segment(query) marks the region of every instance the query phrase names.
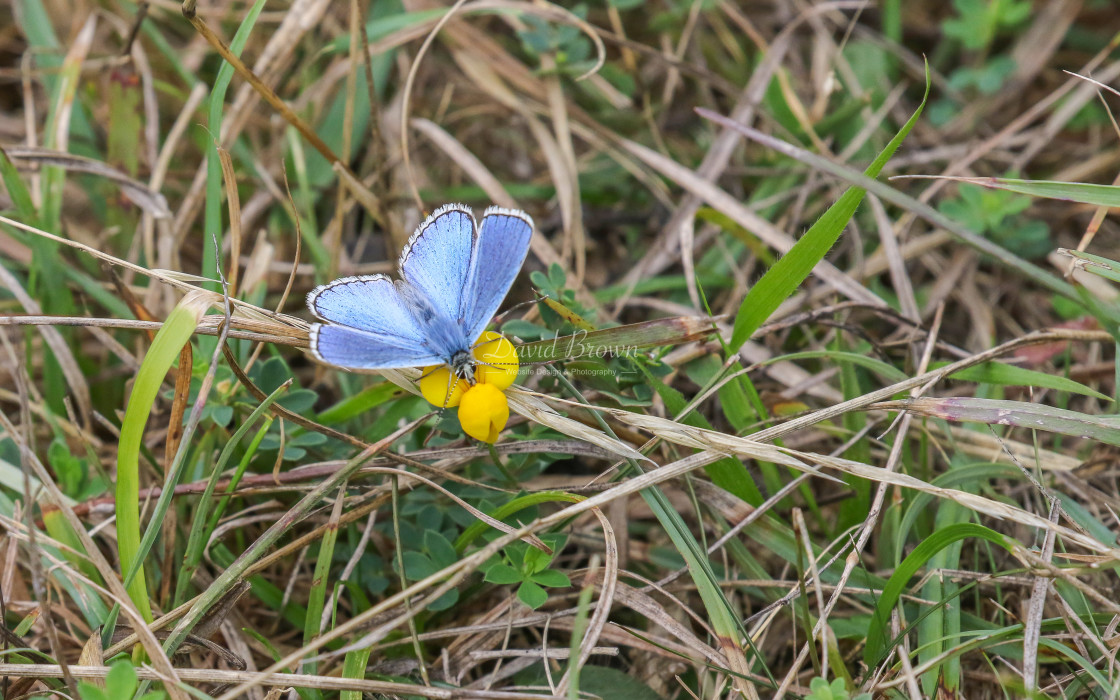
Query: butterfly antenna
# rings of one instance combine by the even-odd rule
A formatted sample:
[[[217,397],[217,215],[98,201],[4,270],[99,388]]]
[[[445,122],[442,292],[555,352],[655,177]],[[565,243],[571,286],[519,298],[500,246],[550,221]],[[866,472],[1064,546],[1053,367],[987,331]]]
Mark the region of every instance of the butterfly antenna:
[[[448,401],[449,401],[453,390],[457,385],[459,379],[454,372],[449,370],[448,373],[448,380],[443,405],[441,408],[441,412],[447,408]]]
[[[475,364],[496,369],[504,369],[514,365],[515,363],[512,362],[500,363],[492,363],[479,361]],[[520,363],[516,363],[519,366],[520,366]]]
[[[507,309],[494,317],[493,321],[499,324],[499,325],[505,321],[507,316],[511,314],[516,310],[522,307],[529,306],[539,303],[543,296],[537,296],[534,299],[518,303]]]
[[[469,349],[473,352],[477,348],[489,344],[497,342],[500,346],[497,349],[501,350],[500,345],[503,341],[510,344],[512,347],[512,342],[504,336],[500,336],[500,337],[487,340],[477,340]]]

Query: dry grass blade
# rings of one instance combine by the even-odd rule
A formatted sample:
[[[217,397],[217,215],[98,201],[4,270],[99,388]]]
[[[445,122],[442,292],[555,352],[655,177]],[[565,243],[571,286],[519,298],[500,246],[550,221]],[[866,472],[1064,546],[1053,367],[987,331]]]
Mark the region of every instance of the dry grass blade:
[[[412,127],[427,137],[438,147],[476,183],[482,188],[488,198],[498,206],[519,210],[520,206],[501,183],[479,159],[449,133],[430,120],[421,118],[414,118],[409,121]]]
[[[108,562],[73,511],[46,468],[27,446],[21,445],[28,463],[45,488],[47,496],[52,505],[57,507],[70,525],[89,558],[109,587],[109,597],[114,603],[118,603],[140,634],[140,642],[157,670],[164,678],[176,679],[176,672],[167,656],[162,650],[157,639],[145,625],[145,621],[136,608],[114,569]],[[15,439],[19,434],[5,414],[0,411],[0,426],[6,430],[10,438]],[[170,686],[167,691],[173,700],[187,700],[187,695],[176,686]],[[1,675],[16,675],[15,672]],[[60,668],[56,675],[61,674]]]
[[[168,219],[172,217],[166,199],[162,194],[139,181],[102,162],[90,158],[50,149],[15,146],[8,146],[3,149],[13,161],[30,166],[55,166],[71,172],[87,173],[109,181],[121,188],[135,204],[157,219]]]
[[[789,235],[781,231],[723,190],[702,178],[691,170],[655,151],[630,140],[622,140],[620,145],[627,152],[726,215],[782,254],[788,252],[795,242]],[[822,261],[815,268],[813,274],[850,299],[875,306],[884,306],[885,302],[873,293],[827,261]]]
[[[534,394],[513,386],[508,394],[510,408],[529,419],[553,429],[561,433],[599,447],[619,456],[642,461],[649,459],[633,448],[603,433],[557,413]]]
[[[587,662],[593,653],[609,618],[618,585],[619,563],[618,550],[615,533],[608,519],[600,509],[592,511],[602,527],[605,549],[605,559],[599,598],[596,604],[595,611],[588,624],[586,633],[581,641],[579,658],[570,665],[557,685],[557,694],[565,694],[572,679]]]

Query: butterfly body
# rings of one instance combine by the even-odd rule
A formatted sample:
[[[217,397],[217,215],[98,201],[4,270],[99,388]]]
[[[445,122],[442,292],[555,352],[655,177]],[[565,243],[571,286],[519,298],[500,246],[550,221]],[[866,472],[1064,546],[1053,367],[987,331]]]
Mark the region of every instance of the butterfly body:
[[[500,305],[525,260],[534,223],[525,212],[491,207],[485,211],[481,224],[476,224],[470,209],[462,205],[447,205],[437,210],[420,225],[402,251],[398,265],[400,279],[394,281],[385,275],[347,277],[316,287],[306,300],[312,313],[324,323],[311,324],[310,351],[319,360],[342,368],[375,370],[443,364],[459,378],[473,380],[475,361],[471,351]]]

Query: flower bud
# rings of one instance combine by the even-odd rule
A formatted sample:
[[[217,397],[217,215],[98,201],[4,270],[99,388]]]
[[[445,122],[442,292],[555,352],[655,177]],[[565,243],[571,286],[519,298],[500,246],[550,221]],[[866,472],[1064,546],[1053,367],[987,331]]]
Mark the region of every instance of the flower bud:
[[[481,441],[493,444],[508,421],[509,415],[508,401],[504,393],[494,385],[485,383],[478,383],[468,389],[461,397],[458,415],[461,427],[467,434]]]

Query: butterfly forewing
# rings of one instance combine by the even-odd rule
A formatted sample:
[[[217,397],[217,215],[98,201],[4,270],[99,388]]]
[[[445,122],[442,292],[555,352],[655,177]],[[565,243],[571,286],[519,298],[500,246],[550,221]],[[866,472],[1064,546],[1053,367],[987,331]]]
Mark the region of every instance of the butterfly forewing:
[[[435,312],[451,322],[457,320],[463,302],[473,258],[477,233],[475,222],[471,210],[461,205],[447,205],[438,209],[418,228],[402,251],[399,264],[401,276],[410,285],[419,292]]]
[[[463,307],[460,313],[472,342],[480,336],[497,311],[521,269],[528,251],[533,229],[533,220],[524,212],[494,207],[490,207],[484,215],[480,228]]]

